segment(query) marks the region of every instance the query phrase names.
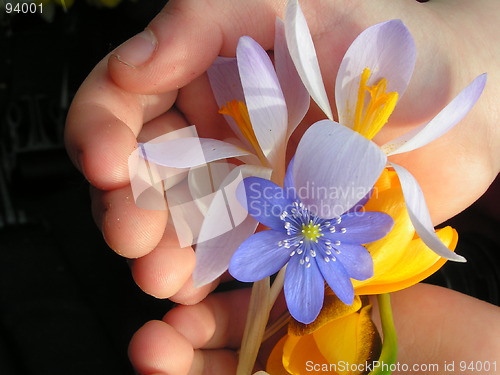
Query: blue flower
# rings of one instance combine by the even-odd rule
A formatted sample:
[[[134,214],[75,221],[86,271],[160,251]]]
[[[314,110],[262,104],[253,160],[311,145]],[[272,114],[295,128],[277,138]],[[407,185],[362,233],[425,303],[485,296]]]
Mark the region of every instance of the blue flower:
[[[296,320],[306,324],[314,321],[322,308],[324,296],[324,280],[343,303],[353,304],[354,290],[350,279],[365,280],[373,276],[373,263],[370,254],[362,245],[382,238],[392,229],[393,221],[389,215],[378,212],[351,211],[352,207],[370,190],[379,174],[380,162],[370,161],[370,152],[359,155],[347,148],[335,150],[335,144],[355,139],[359,146],[368,145],[359,139],[357,134],[332,122],[325,120],[312,126],[304,136],[298,148],[296,156],[287,169],[283,188],[268,180],[256,177],[245,178],[239,188],[239,197],[251,216],[270,229],[256,233],[242,243],[231,259],[229,271],[239,281],[253,282],[274,274],[286,265],[284,292],[289,311]],[[332,163],[341,163],[352,157],[349,164],[344,165],[345,178],[340,178],[340,185],[325,185],[328,179],[315,162],[331,156],[332,151],[339,160],[332,159]],[[311,172],[322,177],[305,185],[302,176]],[[366,163],[376,163],[374,170],[358,167]],[[330,142],[329,136],[334,135],[335,143],[328,148],[322,147]],[[317,148],[311,148],[309,141],[316,138]],[[302,181],[297,186],[294,181]],[[331,169],[327,165],[322,169]]]

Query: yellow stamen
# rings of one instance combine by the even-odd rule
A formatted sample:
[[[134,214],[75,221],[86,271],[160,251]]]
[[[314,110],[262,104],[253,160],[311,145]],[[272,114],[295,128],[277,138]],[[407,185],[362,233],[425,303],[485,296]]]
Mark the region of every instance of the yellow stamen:
[[[306,239],[311,241],[318,242],[318,238],[324,235],[319,228],[321,224],[316,224],[315,226],[311,220],[308,225],[304,224],[303,223],[301,232]]]
[[[354,124],[353,129],[368,139],[372,139],[387,122],[394,109],[398,99],[398,92],[393,92],[386,93],[387,85],[387,81],[384,77],[376,84],[372,86],[367,85],[371,72],[369,68],[365,68],[361,76],[355,113]],[[365,109],[365,98],[367,91],[369,94],[369,100]]]
[[[234,119],[243,136],[246,138],[253,147],[259,158],[264,165],[267,165],[267,159],[263,153],[255,134],[251,123],[249,115],[248,110],[244,102],[235,100],[233,100],[228,102],[220,108],[219,113],[230,116]]]

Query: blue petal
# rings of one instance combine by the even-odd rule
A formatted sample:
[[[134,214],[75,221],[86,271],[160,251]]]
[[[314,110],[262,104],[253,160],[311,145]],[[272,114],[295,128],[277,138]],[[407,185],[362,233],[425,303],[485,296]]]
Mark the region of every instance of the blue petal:
[[[243,180],[243,183],[238,186],[237,193],[237,197],[240,203],[247,209],[248,213],[258,221],[268,227],[275,230],[285,232],[284,223],[280,218],[280,216],[293,202],[286,198],[284,190],[279,186],[268,180],[257,177],[248,177]]]
[[[374,189],[371,189],[363,198],[350,209],[345,213],[357,212],[361,210],[364,206],[370,199],[373,193]]]
[[[284,286],[285,297],[290,314],[298,321],[303,323],[308,324],[314,321],[322,308],[324,296],[324,283],[323,278],[314,260],[310,264],[312,265],[308,268],[300,264],[300,256],[295,255],[291,258],[286,270]]]
[[[335,228],[335,232],[332,233],[328,231],[324,233],[325,237],[333,241],[337,241],[355,244],[364,244],[376,241],[386,236],[392,228],[394,223],[392,217],[384,213],[378,212],[366,212],[362,211],[345,214],[340,217],[340,224],[335,224],[335,220],[332,220],[332,223]]]
[[[353,303],[354,297],[354,289],[348,273],[340,261],[334,257],[329,257],[330,261],[326,261],[322,256],[316,256],[316,261],[320,271],[327,283],[339,299],[344,303],[350,305]]]
[[[231,259],[229,266],[229,273],[238,280],[245,282],[252,282],[260,280],[277,272],[285,265],[290,258],[290,250],[284,247],[280,247],[278,243],[288,237],[285,233],[278,232],[273,230],[266,230],[253,235],[243,242],[236,251]]]
[[[362,281],[367,279],[373,276],[373,261],[369,252],[362,245],[350,244],[342,244],[339,246],[334,246],[340,253],[334,252],[334,255],[344,268],[349,276],[351,278]]]

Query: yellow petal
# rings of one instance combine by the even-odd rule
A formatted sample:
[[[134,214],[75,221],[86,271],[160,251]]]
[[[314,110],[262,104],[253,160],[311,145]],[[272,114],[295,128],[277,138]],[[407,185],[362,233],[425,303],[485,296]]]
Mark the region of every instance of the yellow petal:
[[[372,257],[374,266],[374,276],[368,280],[362,281],[353,280],[353,285],[356,290],[362,286],[375,283],[378,278],[382,277],[392,270],[396,265],[400,265],[400,259],[403,257],[405,250],[412,240],[414,236],[415,232],[407,211],[400,186],[393,186],[390,188],[386,189],[381,192],[374,191],[374,195],[367,203],[364,209],[367,211],[376,211],[386,213],[392,217],[394,221],[394,228],[383,238],[375,242],[365,245]]]
[[[328,287],[326,291],[323,307],[317,319],[312,324],[303,324],[292,319],[289,324],[288,330],[292,335],[299,336],[309,334],[320,328],[331,321],[350,314],[357,311],[361,308],[361,299],[356,295],[352,305],[347,305],[338,299]]]
[[[321,354],[317,346],[313,335],[297,336],[288,333],[283,349],[283,366],[290,374],[299,375],[311,374],[313,369],[311,366],[318,365],[328,365],[327,361]],[[336,374],[334,371],[332,374]]]
[[[372,282],[356,289],[356,294],[376,294],[394,292],[411,286],[421,281],[436,272],[447,260],[440,257],[427,247],[420,238],[415,238],[408,246],[403,253],[403,257],[400,260],[400,264]],[[450,250],[454,251],[458,240],[458,234],[452,227],[446,227],[438,230],[436,234]]]
[[[382,171],[381,175],[377,181],[374,186],[374,194],[380,193],[394,186],[398,186],[399,184],[399,180],[395,171],[391,169],[386,168]]]
[[[289,375],[290,373],[284,368],[283,363],[283,352],[285,343],[288,338],[288,334],[280,339],[273,349],[267,361],[266,368],[267,372],[273,375]]]
[[[333,321],[313,333],[316,344],[320,351],[327,361],[331,364],[330,368],[335,369],[341,375],[353,375],[362,374],[365,369],[363,365],[378,359],[380,354],[381,342],[378,332],[370,317],[371,305],[367,305],[360,310],[359,313],[354,313]]]

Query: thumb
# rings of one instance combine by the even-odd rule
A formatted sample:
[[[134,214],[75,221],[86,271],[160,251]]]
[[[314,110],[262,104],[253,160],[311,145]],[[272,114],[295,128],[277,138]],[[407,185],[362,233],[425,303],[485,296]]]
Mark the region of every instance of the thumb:
[[[145,30],[128,40],[111,53],[108,63],[108,71],[115,83],[127,91],[145,94],[155,94],[175,90],[186,85],[207,70],[217,55],[234,56],[238,38],[243,35],[250,35],[266,48],[271,48],[273,44],[275,16],[282,13],[283,5],[271,0],[257,0],[249,2],[242,0],[217,0],[212,2],[195,0],[171,0],[152,21]]]

